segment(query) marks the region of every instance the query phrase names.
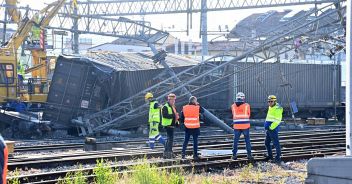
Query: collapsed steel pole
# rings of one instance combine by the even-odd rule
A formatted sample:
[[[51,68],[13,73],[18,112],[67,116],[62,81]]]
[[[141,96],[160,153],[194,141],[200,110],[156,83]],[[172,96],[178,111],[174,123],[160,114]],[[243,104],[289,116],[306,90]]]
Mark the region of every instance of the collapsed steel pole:
[[[230,134],[233,133],[233,129],[223,122],[218,118],[206,109],[203,106],[204,112],[204,116],[212,123],[220,128],[226,132]],[[180,80],[172,69],[168,65],[165,61],[165,57],[164,59],[161,59],[160,62],[162,65],[175,80],[178,83],[182,82]],[[188,98],[192,96],[192,95],[186,87],[182,87],[182,91],[183,89],[186,93],[186,97]],[[154,54],[157,54],[158,52],[155,47],[154,44],[149,44],[149,46]]]

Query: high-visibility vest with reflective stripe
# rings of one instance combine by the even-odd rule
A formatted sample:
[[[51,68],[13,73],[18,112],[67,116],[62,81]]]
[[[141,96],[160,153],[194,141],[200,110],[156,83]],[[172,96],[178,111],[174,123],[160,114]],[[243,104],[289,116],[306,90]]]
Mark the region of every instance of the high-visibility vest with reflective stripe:
[[[2,161],[3,161],[1,168],[2,166],[2,171],[1,175],[3,183],[1,184],[5,184],[7,183],[6,179],[7,173],[8,157],[8,149],[4,140],[2,136],[0,134],[0,142],[2,150],[0,150],[1,151],[3,156]]]
[[[162,117],[162,126],[169,126],[172,124],[172,120],[174,119],[170,119]],[[173,108],[168,105],[170,104],[166,103],[167,104],[163,105],[167,107],[168,114],[171,115],[173,112]],[[164,109],[163,107],[162,110]]]
[[[266,121],[269,122],[275,123],[274,122],[279,124],[281,122],[282,118],[283,109],[277,102],[276,105],[272,107],[269,106],[268,112],[266,117]]]
[[[194,105],[187,105],[183,106],[184,121],[185,127],[190,128],[188,129],[193,129],[201,127],[200,126],[200,121],[199,116],[200,110],[200,106]]]
[[[231,110],[232,108],[233,120],[233,128],[236,129],[246,129],[250,128],[250,105],[246,103],[245,103],[238,106],[235,104],[232,105]]]
[[[159,122],[160,124],[160,108],[154,109],[154,105],[159,102],[155,101],[152,101],[150,102],[149,115],[149,121],[148,121],[149,123],[154,122]]]

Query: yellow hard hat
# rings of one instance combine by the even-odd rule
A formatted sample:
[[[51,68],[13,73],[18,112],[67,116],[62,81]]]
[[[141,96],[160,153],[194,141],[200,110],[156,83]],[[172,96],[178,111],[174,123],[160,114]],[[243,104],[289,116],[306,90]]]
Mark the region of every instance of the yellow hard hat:
[[[148,99],[153,98],[153,94],[149,92],[147,94],[146,92],[145,99]]]
[[[168,99],[173,99],[171,98],[176,99],[176,95],[174,93],[170,93],[168,96]]]
[[[268,98],[268,100],[276,101],[277,99],[275,95],[269,95]]]

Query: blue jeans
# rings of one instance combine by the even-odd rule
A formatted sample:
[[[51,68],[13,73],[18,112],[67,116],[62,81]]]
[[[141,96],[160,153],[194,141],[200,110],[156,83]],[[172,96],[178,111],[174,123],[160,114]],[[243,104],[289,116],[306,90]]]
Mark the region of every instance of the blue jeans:
[[[265,146],[267,150],[268,156],[269,158],[273,158],[272,150],[271,146],[271,142],[273,142],[273,144],[276,150],[276,154],[275,161],[280,162],[281,160],[281,149],[279,141],[278,130],[278,128],[277,128],[273,130],[267,129],[269,130],[266,130]]]
[[[247,129],[234,129],[234,137],[233,148],[232,153],[233,151],[233,156],[236,156],[237,154],[238,149],[238,145],[239,139],[241,134],[243,133],[245,139],[247,154],[248,157],[252,157],[251,151],[251,147],[250,138],[249,128]]]
[[[185,128],[185,138],[182,149],[182,155],[184,156],[186,155],[186,151],[189,140],[191,135],[192,135],[193,139],[193,157],[197,157],[198,155],[198,151],[197,153],[198,147],[198,137],[200,133],[200,129],[199,128],[193,129],[191,129]]]

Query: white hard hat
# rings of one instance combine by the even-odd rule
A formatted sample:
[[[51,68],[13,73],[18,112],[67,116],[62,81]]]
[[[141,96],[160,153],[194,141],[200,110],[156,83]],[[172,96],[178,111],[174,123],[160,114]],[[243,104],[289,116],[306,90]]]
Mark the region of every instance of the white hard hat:
[[[234,101],[239,102],[244,102],[245,98],[245,94],[242,92],[238,92],[236,95],[236,100]]]
[[[245,98],[245,94],[243,92],[239,92],[236,94],[236,98],[243,98],[244,99]]]

